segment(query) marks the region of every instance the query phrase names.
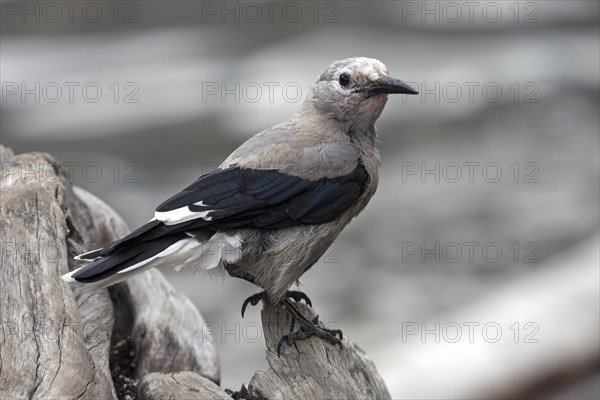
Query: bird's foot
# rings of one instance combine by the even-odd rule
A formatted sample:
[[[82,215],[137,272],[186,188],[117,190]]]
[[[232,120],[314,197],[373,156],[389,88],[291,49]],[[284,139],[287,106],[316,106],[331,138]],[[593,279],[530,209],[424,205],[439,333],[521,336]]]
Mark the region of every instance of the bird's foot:
[[[284,342],[289,345],[294,344],[297,350],[296,342],[315,336],[320,338],[333,345],[339,345],[342,349],[342,344],[343,334],[341,330],[337,329],[330,329],[320,326],[317,315],[312,321],[303,316],[290,301],[286,299],[283,304],[291,315],[291,322],[290,333],[283,336],[278,343],[277,348],[277,355],[280,356],[281,348]],[[300,329],[294,332],[295,323],[300,324]]]
[[[243,319],[245,312],[246,308],[249,304],[255,306],[262,300],[266,299],[267,295],[265,291],[262,291],[251,296],[246,299],[243,303],[241,313]],[[304,293],[300,291],[295,291],[291,290],[286,292],[286,298],[294,300],[295,302],[299,302],[303,300],[308,306],[312,307],[312,303],[309,297]]]

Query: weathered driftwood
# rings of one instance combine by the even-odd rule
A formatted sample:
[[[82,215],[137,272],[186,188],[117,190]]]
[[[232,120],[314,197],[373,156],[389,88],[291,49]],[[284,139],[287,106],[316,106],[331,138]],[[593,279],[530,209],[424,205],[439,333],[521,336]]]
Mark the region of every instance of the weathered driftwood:
[[[0,276],[0,315],[3,329],[0,350],[0,398],[114,398],[115,394],[108,366],[108,353],[112,328],[112,308],[107,294],[100,292],[92,293],[75,300],[70,287],[60,280],[59,276],[68,271],[68,254],[67,245],[72,229],[65,215],[67,193],[64,183],[59,178],[58,166],[47,154],[31,153],[15,157],[10,165],[4,160],[1,179],[0,224],[1,265]]]
[[[0,338],[0,398],[43,398],[108,399],[112,398],[169,399],[226,399],[232,397],[218,386],[220,371],[211,337],[204,332],[204,321],[189,299],[173,288],[158,271],[149,271],[106,290],[84,292],[79,285],[63,283],[58,277],[77,266],[73,256],[83,251],[101,246],[125,234],[128,230],[121,218],[108,206],[90,193],[72,187],[56,161],[46,154],[30,153],[14,157],[11,151],[0,146],[2,196],[0,200],[0,294],[0,315],[3,329]],[[289,316],[282,307],[268,306],[261,311],[270,369],[255,374],[248,388],[232,394],[234,398],[255,399],[360,398],[390,398],[386,388],[372,364],[358,347],[345,339],[343,351],[315,338],[298,343],[297,348],[284,346],[280,358],[275,352],[277,342],[290,326]],[[308,317],[313,310],[300,306]]]
[[[2,335],[0,339],[0,398],[98,398],[107,399],[134,393],[133,382],[150,371],[169,372],[183,370],[195,371],[218,382],[219,372],[215,349],[209,337],[197,333],[204,325],[201,316],[190,301],[170,286],[157,270],[111,289],[113,298],[122,297],[115,308],[108,291],[81,292],[77,284],[69,286],[58,278],[74,266],[72,256],[86,249],[100,246],[126,233],[127,227],[112,209],[90,194],[80,189],[72,190],[67,177],[62,174],[58,163],[46,154],[30,153],[13,157],[9,149],[0,147],[2,159],[0,239],[2,262],[0,279]],[[109,356],[113,354],[109,370]]]
[[[252,394],[270,399],[283,399],[287,400],[302,399],[390,399],[385,383],[378,374],[374,365],[357,345],[344,338],[342,349],[331,345],[318,338],[310,338],[304,341],[297,342],[296,346],[283,344],[280,358],[277,354],[277,345],[281,337],[289,331],[291,321],[289,313],[282,307],[269,305],[262,309],[261,315],[264,334],[267,346],[267,358],[270,368],[266,371],[258,371],[250,381],[249,389]],[[298,302],[299,311],[312,320],[316,315],[312,309]]]
[[[269,369],[265,371],[257,371],[248,386],[233,394],[235,399],[283,399],[287,400],[322,399],[387,399],[391,398],[384,382],[378,374],[374,365],[356,344],[344,339],[342,349],[331,345],[318,338],[312,338],[299,342],[295,346],[283,345],[280,357],[275,350],[282,335],[288,333],[291,321],[288,313],[283,307],[268,305],[261,312],[263,330],[267,347],[266,353]],[[181,374],[150,374],[143,379],[138,388],[138,397],[148,400],[168,399],[223,399],[232,398],[224,391],[196,374],[186,372]],[[315,317],[315,311],[299,303],[300,312],[311,319]]]
[[[193,400],[231,400],[231,397],[217,385],[209,380],[193,372],[186,371],[166,374],[153,373],[145,376],[138,386],[138,396],[143,399],[150,400],[180,399]]]

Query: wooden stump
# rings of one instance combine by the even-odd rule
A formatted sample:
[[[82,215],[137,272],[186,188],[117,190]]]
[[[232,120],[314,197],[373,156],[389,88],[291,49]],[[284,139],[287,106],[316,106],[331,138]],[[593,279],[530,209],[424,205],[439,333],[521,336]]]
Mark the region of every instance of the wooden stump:
[[[295,346],[284,343],[279,357],[276,350],[278,342],[283,335],[288,333],[291,322],[289,313],[283,307],[270,305],[262,309],[261,315],[267,348],[267,360],[270,367],[267,371],[258,371],[253,377],[250,383],[250,391],[253,395],[270,399],[283,399],[287,400],[298,399],[389,399],[390,395],[382,379],[378,374],[374,365],[356,344],[344,338],[342,348],[330,344],[316,337],[297,342]],[[297,302],[300,312],[309,319],[313,319],[316,315],[313,309]]]
[[[0,314],[3,328],[0,352],[0,398],[100,398],[107,399],[116,397],[108,364],[108,356],[113,320],[111,303],[106,290],[75,298],[70,287],[60,280],[60,275],[68,272],[71,239],[74,235],[74,223],[67,214],[67,189],[59,174],[59,166],[47,154],[31,153],[15,157],[13,161],[3,160],[0,211],[0,239],[2,262],[0,277]]]

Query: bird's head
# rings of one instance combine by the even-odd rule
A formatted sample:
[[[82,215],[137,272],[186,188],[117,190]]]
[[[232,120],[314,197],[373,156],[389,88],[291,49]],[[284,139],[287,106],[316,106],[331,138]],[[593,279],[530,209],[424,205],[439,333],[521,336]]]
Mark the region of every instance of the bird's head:
[[[351,127],[364,128],[372,126],[381,113],[386,103],[388,94],[418,94],[418,92],[400,80],[390,77],[386,67],[380,60],[362,57],[355,57],[333,62],[321,75],[317,81],[311,88],[307,101],[311,102],[315,108],[329,117],[337,120]]]

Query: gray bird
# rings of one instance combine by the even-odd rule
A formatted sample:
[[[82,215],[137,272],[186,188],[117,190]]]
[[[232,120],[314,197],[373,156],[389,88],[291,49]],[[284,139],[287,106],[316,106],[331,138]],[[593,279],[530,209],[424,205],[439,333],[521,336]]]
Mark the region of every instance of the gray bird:
[[[341,331],[326,329],[302,316],[291,300],[311,302],[303,292],[288,290],[323,254],[349,222],[362,211],[376,191],[380,158],[375,145],[377,135],[374,124],[384,108],[389,93],[415,94],[419,93],[398,79],[389,77],[386,66],[376,59],[357,57],[337,61],[330,65],[312,86],[300,108],[288,121],[258,133],[240,146],[214,171],[200,177],[193,183],[158,206],[153,219],[128,235],[100,249],[80,255],[76,259],[88,261],[86,265],[63,276],[64,281],[76,281],[92,288],[104,287],[124,280],[149,268],[166,266],[178,269],[189,266],[202,270],[217,268],[225,271],[231,276],[248,280],[264,290],[243,302],[242,315],[248,303],[255,305],[261,300],[283,305],[302,328],[285,336],[279,342],[278,353],[282,343],[290,343],[315,335],[333,344],[341,344]]]

